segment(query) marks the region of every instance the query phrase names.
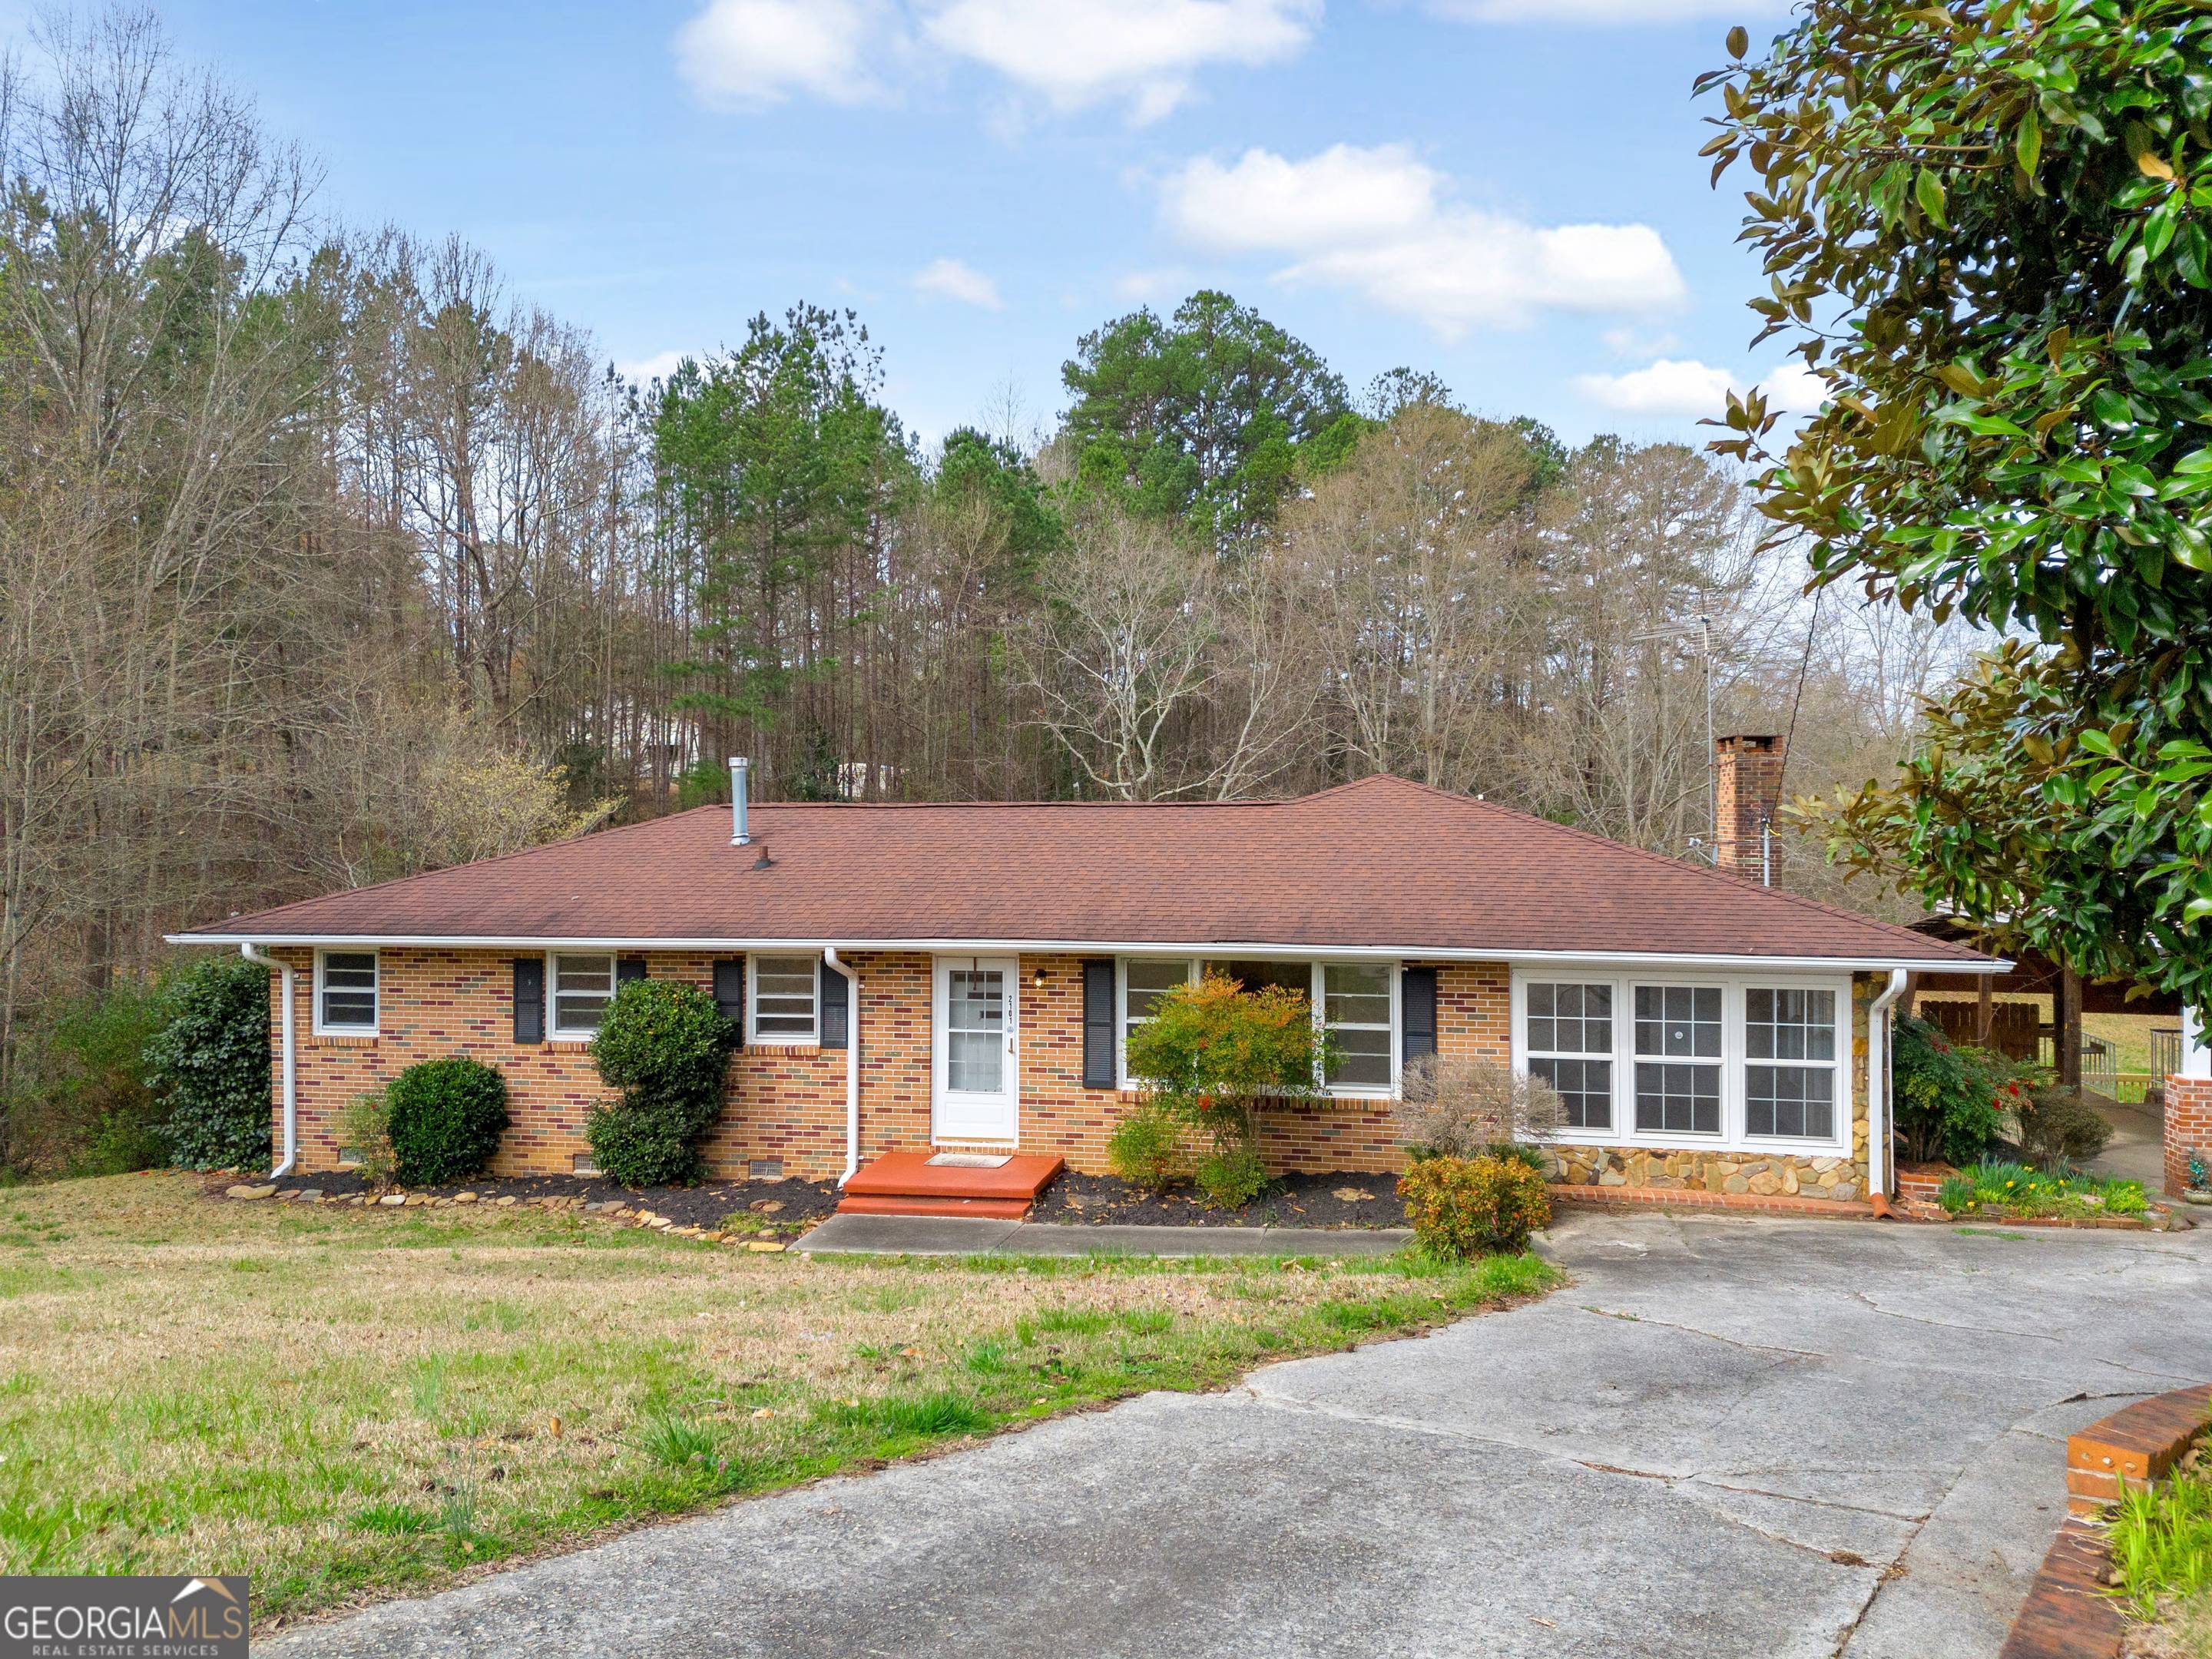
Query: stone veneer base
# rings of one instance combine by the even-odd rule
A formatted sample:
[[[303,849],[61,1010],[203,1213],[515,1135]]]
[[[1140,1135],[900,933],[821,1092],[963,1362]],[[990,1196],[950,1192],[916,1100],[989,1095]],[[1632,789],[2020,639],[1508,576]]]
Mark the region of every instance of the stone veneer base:
[[[1611,1190],[1641,1189],[1661,1193],[1702,1193],[1719,1196],[1808,1198],[1849,1203],[1864,1196],[1862,1164],[1839,1154],[1812,1158],[1730,1152],[1674,1151],[1640,1148],[1555,1146],[1553,1150],[1559,1181]]]

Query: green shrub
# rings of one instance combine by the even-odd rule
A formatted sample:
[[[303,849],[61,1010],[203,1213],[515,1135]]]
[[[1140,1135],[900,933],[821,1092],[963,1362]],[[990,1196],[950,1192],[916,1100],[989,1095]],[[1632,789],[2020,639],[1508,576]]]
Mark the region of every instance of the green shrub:
[[[389,1085],[385,1097],[386,1120],[396,1177],[406,1185],[434,1185],[476,1176],[488,1166],[509,1122],[507,1084],[499,1071],[472,1058],[455,1055],[420,1062],[403,1071]]]
[[[2019,1109],[2021,1149],[2030,1161],[2047,1169],[2061,1168],[2094,1158],[2110,1141],[2115,1130],[2110,1121],[2089,1105],[2074,1090],[2056,1086],[2032,1090]]]
[[[1255,1148],[1243,1145],[1233,1145],[1218,1149],[1200,1160],[1195,1170],[1195,1182],[1212,1204],[1223,1209],[1238,1209],[1252,1201],[1269,1183],[1265,1163]]]
[[[597,1167],[609,1178],[630,1188],[693,1182],[704,1173],[696,1143],[723,1110],[727,1059],[738,1041],[738,1027],[720,1013],[711,996],[697,987],[666,981],[637,980],[620,988],[591,1044],[600,1077],[620,1097],[594,1108],[586,1130]]]
[[[1954,1044],[1936,1024],[1911,1017],[1899,1017],[1895,1022],[1893,1062],[1896,1127],[1908,1161],[1944,1160],[1960,1166],[1983,1158],[1995,1145],[2003,1127],[2002,1115],[2027,1105],[2026,1080],[2033,1070],[1993,1051]]]
[[[1191,1168],[1184,1122],[1161,1102],[1148,1099],[1134,1109],[1113,1131],[1107,1143],[1107,1159],[1113,1172],[1135,1185],[1153,1189],[1163,1188],[1188,1176]]]
[[[390,1136],[389,1109],[383,1091],[371,1091],[356,1097],[341,1112],[337,1126],[340,1147],[350,1152],[357,1172],[372,1188],[381,1188],[392,1184],[397,1164]]]
[[[1533,1231],[1548,1224],[1551,1215],[1548,1188],[1541,1176],[1522,1161],[1485,1156],[1470,1158],[1433,1157],[1413,1164],[1400,1180],[1398,1189],[1419,1246],[1439,1259],[1461,1260],[1490,1253],[1515,1253],[1525,1249]]]
[[[269,1164],[271,1136],[269,973],[266,969],[240,957],[219,956],[203,960],[170,982],[163,997],[161,1023],[145,1047],[146,1079],[166,1097],[166,1114],[160,1128],[175,1165],[197,1169],[247,1169]]]
[[[1214,1153],[1198,1165],[1197,1179],[1216,1203],[1236,1208],[1266,1186],[1266,1171],[1256,1149],[1255,1108],[1270,1100],[1313,1097],[1333,1056],[1329,1040],[1315,1026],[1307,997],[1279,985],[1247,991],[1234,979],[1212,974],[1196,982],[1177,986],[1158,998],[1149,1017],[1127,1037],[1127,1062],[1131,1074],[1145,1086],[1152,1105],[1212,1139]]]

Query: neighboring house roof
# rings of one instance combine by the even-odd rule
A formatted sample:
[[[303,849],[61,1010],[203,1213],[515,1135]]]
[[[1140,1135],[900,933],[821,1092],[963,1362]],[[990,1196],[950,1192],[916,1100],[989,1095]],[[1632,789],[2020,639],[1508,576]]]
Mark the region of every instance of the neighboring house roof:
[[[757,945],[783,941],[854,945],[1279,945],[1472,957],[1563,955],[1777,957],[1861,965],[1994,966],[1991,959],[1963,946],[1467,797],[1382,775],[1292,800],[1260,802],[887,805],[756,803],[750,810],[751,846],[732,846],[729,808],[708,807],[483,861],[279,907],[174,935],[182,943],[319,941]]]

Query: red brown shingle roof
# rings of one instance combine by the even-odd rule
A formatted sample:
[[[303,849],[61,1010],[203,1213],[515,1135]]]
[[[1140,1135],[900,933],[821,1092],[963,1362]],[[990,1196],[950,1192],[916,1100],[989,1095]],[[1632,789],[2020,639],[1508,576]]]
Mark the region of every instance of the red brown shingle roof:
[[[526,852],[316,898],[201,927],[179,939],[697,942],[806,941],[861,946],[890,941],[1279,945],[1469,952],[1628,953],[1972,965],[1989,960],[1970,949],[1481,801],[1381,775],[1297,799],[1245,804],[754,805],[751,846],[732,846],[728,808],[710,806]]]

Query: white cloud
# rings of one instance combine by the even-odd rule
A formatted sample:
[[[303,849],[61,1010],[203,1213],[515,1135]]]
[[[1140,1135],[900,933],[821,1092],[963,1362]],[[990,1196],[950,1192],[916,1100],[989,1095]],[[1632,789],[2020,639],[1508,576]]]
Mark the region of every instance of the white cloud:
[[[1194,282],[1189,272],[1181,267],[1170,266],[1130,270],[1115,278],[1112,287],[1116,299],[1137,304],[1181,299],[1191,290]]]
[[[1004,305],[994,280],[957,259],[941,257],[916,272],[911,282],[917,292],[993,311],[1000,310]]]
[[[1575,386],[1589,400],[1617,412],[1648,417],[1703,418],[1717,416],[1724,411],[1729,393],[1744,392],[1745,384],[1729,370],[1695,360],[1662,358],[1642,368],[1617,374],[1586,374],[1576,377]],[[1788,416],[1814,414],[1826,395],[1825,384],[1799,361],[1793,360],[1776,368],[1759,384],[1772,409]]]
[[[1167,114],[1188,95],[1193,75],[1217,62],[1252,67],[1293,56],[1307,44],[1322,9],[1318,0],[951,0],[928,15],[921,28],[929,40],[952,54],[984,64],[1062,112],[1126,100],[1132,119],[1143,124]]]
[[[1771,407],[1794,415],[1814,415],[1829,395],[1826,381],[1798,359],[1792,359],[1767,376],[1761,385]]]
[[[1614,411],[1641,416],[1702,417],[1717,415],[1724,409],[1729,392],[1740,388],[1733,375],[1727,370],[1692,360],[1660,359],[1645,368],[1617,374],[1584,374],[1576,377],[1576,386],[1590,400]]]
[[[643,384],[657,379],[665,380],[684,359],[700,356],[696,351],[666,350],[648,357],[630,361],[617,362],[614,366],[617,374],[628,380]]]
[[[800,93],[846,105],[884,95],[884,86],[867,65],[873,46],[896,43],[902,31],[896,18],[869,0],[713,0],[678,30],[674,43],[679,70],[702,100],[713,105],[758,109]]]
[[[1274,252],[1293,261],[1276,273],[1282,281],[1349,288],[1389,308],[1416,316],[1448,340],[1478,326],[1518,326],[1545,309],[1640,313],[1674,307],[1686,296],[1681,277],[1660,234],[1648,226],[1591,224],[1540,227],[1447,200],[1449,180],[1399,144],[1364,149],[1340,144],[1298,162],[1255,147],[1231,166],[1199,157],[1164,181],[1162,211],[1170,228],[1189,244],[1220,252]]]

